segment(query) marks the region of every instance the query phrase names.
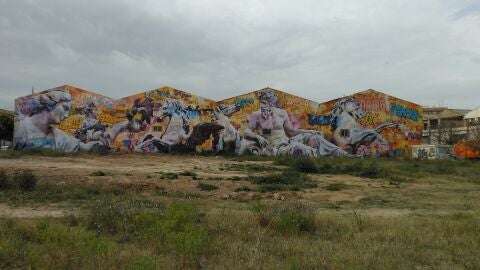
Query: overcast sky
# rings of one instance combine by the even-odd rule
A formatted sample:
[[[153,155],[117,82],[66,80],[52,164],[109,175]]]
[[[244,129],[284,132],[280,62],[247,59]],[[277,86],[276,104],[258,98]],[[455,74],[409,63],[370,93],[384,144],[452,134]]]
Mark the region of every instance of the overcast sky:
[[[81,1],[55,0],[0,0],[0,108],[12,109],[14,97],[30,93],[32,86],[39,91],[65,84],[69,84],[116,98],[167,85],[212,99],[221,99],[269,86],[320,102],[371,88],[424,105],[446,105],[457,108],[472,108],[480,106],[480,0],[397,0],[287,1],[217,0],[166,1],[86,0]]]

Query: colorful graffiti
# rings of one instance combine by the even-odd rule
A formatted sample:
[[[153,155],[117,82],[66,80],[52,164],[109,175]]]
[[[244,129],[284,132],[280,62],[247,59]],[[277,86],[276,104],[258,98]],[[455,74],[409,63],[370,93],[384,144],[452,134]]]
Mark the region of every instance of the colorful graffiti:
[[[267,88],[218,102],[199,97],[170,87],[164,87],[115,100],[70,86],[63,86],[16,99],[15,145],[17,149],[48,148],[70,152],[84,150],[94,151],[107,150],[133,152],[205,151],[230,152],[238,154],[312,156],[373,156],[398,155],[412,144],[418,144],[421,137],[421,107],[374,91],[369,91],[321,104],[273,89]]]
[[[114,100],[103,96],[94,94],[81,89],[69,86],[62,86],[25,97],[18,98],[15,102],[15,120],[14,141],[15,149],[47,148],[70,152],[82,150],[95,150],[109,148],[111,142],[115,137],[117,128],[111,123],[98,121],[98,117],[103,111],[113,107]]]
[[[322,119],[313,122],[327,139],[352,155],[377,157],[382,156],[398,157],[403,155],[408,157],[411,145],[420,144],[423,125],[421,117],[422,107],[416,104],[395,98],[373,90],[368,90],[350,96],[330,101],[319,105],[316,115],[308,118],[313,119]],[[326,124],[329,119],[330,123]]]

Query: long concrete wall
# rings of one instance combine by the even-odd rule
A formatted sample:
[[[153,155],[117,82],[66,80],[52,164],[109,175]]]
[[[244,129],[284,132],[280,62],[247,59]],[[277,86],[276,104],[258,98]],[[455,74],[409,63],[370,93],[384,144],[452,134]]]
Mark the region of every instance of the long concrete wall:
[[[217,102],[168,87],[151,90],[116,100],[70,86],[63,86],[20,98],[15,101],[15,121],[14,142],[16,149],[49,148],[68,152],[81,151],[167,152],[172,151],[205,151],[230,152],[238,154],[315,156],[391,156],[408,155],[409,146],[421,143],[422,122],[420,106],[376,91],[367,91],[321,104],[270,88],[263,89]]]

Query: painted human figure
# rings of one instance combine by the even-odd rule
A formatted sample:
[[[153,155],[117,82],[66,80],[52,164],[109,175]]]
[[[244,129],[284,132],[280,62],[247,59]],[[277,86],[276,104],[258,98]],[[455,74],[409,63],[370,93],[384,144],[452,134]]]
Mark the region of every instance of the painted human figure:
[[[79,112],[86,116],[82,123],[82,127],[74,132],[74,136],[81,141],[85,143],[92,141],[99,141],[106,146],[110,144],[106,139],[104,135],[106,128],[100,122],[97,118],[97,109],[94,103],[90,100]]]
[[[293,126],[286,111],[276,107],[278,102],[276,94],[273,90],[267,89],[259,92],[258,96],[260,104],[260,110],[253,113],[248,120],[248,125],[244,132],[244,139],[257,142],[261,149],[257,149],[250,143],[242,143],[242,148],[239,153],[251,152],[263,155],[274,155],[317,156],[348,156],[347,153],[323,138],[322,134],[314,130],[306,130],[293,127]]]
[[[83,143],[73,136],[62,131],[55,126],[68,116],[71,106],[71,97],[70,93],[62,89],[57,89],[31,97],[27,100],[28,106],[18,106],[23,109],[23,112],[17,112],[16,127],[14,134],[15,146],[16,149],[48,148],[68,152],[73,152],[81,150],[90,150],[101,143],[97,142]]]

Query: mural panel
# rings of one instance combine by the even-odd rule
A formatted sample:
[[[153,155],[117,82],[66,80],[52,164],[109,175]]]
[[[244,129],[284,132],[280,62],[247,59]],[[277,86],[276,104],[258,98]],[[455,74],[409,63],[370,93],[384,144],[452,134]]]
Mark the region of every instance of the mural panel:
[[[81,150],[97,150],[109,148],[116,135],[113,128],[113,124],[103,112],[114,106],[114,100],[101,95],[94,94],[84,90],[70,86],[62,86],[20,98],[15,100],[15,119],[14,144],[16,149],[48,148],[68,152],[73,152]]]
[[[422,106],[406,101],[372,90],[368,90],[350,96],[333,100],[319,105],[316,115],[309,115],[309,124],[318,126],[325,138],[349,153],[356,156],[369,156],[376,157],[385,156],[394,157],[410,155],[410,146],[421,143],[423,126],[422,113]]]
[[[350,154],[326,139],[308,120],[308,115],[314,115],[319,105],[318,103],[269,88],[265,88],[251,93],[221,101],[214,113],[214,120],[226,128],[220,132],[215,149],[219,151],[233,151],[237,154],[250,154],[274,156],[282,155],[305,156],[350,156]]]
[[[214,101],[203,98],[169,87],[164,87],[120,99],[115,102],[114,109],[107,112],[114,118],[127,123],[115,140],[115,148],[124,151],[149,152],[188,151],[204,151],[212,149],[213,134],[224,128],[211,122],[212,108],[216,105]]]

